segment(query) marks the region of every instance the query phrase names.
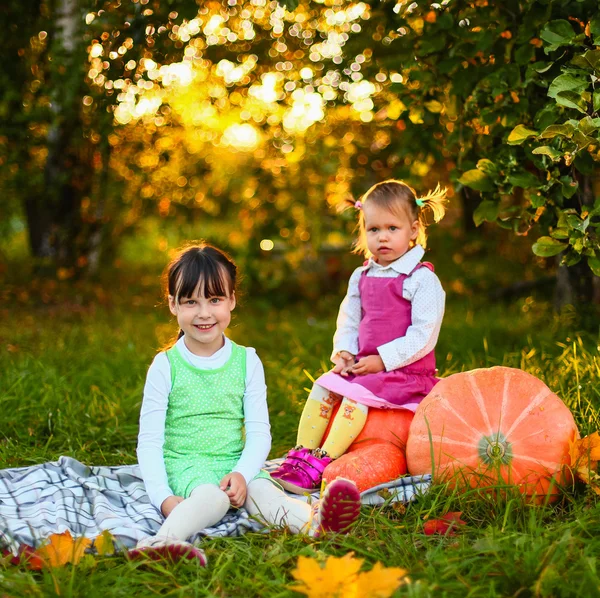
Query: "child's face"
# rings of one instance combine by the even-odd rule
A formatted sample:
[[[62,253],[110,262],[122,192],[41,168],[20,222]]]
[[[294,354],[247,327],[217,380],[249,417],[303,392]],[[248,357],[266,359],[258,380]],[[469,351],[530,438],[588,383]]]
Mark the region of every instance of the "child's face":
[[[186,347],[193,353],[202,356],[211,356],[223,346],[223,334],[231,322],[231,313],[236,306],[235,294],[231,292],[230,296],[216,296],[204,297],[202,288],[198,287],[192,297],[179,297],[179,303],[175,303],[175,297],[169,296],[169,304],[170,310],[177,318],[178,323],[184,334]]]
[[[397,214],[379,206],[367,203],[363,209],[367,242],[367,246],[376,261],[383,266],[389,265],[407,252],[412,242],[417,238],[419,227],[418,220],[412,220],[407,210],[400,210]]]

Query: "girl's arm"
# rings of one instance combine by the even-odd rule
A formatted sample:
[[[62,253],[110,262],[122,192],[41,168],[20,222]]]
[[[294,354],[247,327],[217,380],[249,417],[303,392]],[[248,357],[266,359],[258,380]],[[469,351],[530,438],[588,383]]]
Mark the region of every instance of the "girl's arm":
[[[347,293],[340,306],[336,326],[336,330],[333,340],[333,347],[332,359],[342,351],[346,351],[354,356],[358,353],[358,330],[362,314],[362,310],[359,289],[360,277],[365,267],[359,267],[353,273],[350,278]]]
[[[403,296],[411,302],[412,323],[404,336],[378,347],[378,351],[387,371],[406,366],[418,360],[433,350],[437,342],[444,313],[445,301],[445,293],[437,276],[427,268],[421,268],[404,281]]]
[[[171,375],[169,362],[165,353],[159,353],[148,370],[144,391],[140,417],[137,453],[138,461],[146,489],[152,503],[160,512],[163,501],[173,495],[168,483],[163,454],[165,424],[169,393],[171,388]]]
[[[269,417],[267,405],[267,390],[263,366],[254,349],[247,347],[246,388],[243,400],[245,430],[246,436],[245,445],[239,460],[233,471],[242,474],[247,484],[255,477],[263,466],[268,456],[271,446],[271,439]]]

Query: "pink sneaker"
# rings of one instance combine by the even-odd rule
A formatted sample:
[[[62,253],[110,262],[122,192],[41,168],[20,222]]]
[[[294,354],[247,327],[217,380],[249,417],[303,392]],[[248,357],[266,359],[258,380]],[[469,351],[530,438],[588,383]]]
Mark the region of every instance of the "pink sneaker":
[[[145,558],[156,561],[157,560],[168,559],[174,562],[182,560],[194,561],[202,567],[206,567],[207,561],[204,551],[188,542],[164,538],[155,537],[141,541],[136,548],[129,550],[127,554],[128,558],[135,560]]]
[[[279,467],[271,473],[271,477],[278,480],[283,474],[286,474],[292,471],[298,461],[304,460],[307,455],[310,454],[310,449],[302,447],[298,447],[290,450],[287,454],[285,459]]]
[[[298,451],[290,451],[285,461],[290,463],[284,472],[275,475],[271,474],[282,486],[282,487],[290,492],[297,494],[311,493],[319,490],[322,479],[323,472],[328,464],[333,460],[329,456],[317,457],[311,453],[308,449],[302,449]]]
[[[358,488],[354,482],[343,478],[337,478],[326,487],[319,504],[319,530],[317,535],[324,533],[346,533],[351,525],[356,521],[360,513],[361,502]]]

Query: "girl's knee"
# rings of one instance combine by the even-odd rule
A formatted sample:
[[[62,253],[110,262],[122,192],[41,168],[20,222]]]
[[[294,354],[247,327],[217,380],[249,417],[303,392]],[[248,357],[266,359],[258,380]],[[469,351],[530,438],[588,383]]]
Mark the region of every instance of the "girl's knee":
[[[308,398],[320,402],[332,405],[338,402],[342,399],[342,396],[327,389],[315,383],[314,383]]]
[[[192,497],[203,502],[207,501],[217,506],[228,509],[230,506],[230,500],[226,492],[221,489],[218,485],[212,484],[204,484],[196,487],[192,492],[190,498]]]
[[[258,478],[253,480],[248,484],[246,500],[248,502],[263,502],[265,499],[270,500],[273,496],[277,496],[280,494],[285,494],[272,481],[265,478]]]
[[[368,406],[357,402],[355,400],[344,397],[341,404],[339,413],[351,412],[351,413],[357,410],[365,414],[367,414],[369,410]]]
[[[264,489],[266,483],[270,486],[274,484],[268,480],[263,478],[258,478],[250,481],[247,486],[247,497],[251,497],[251,496],[261,492],[261,488]]]
[[[225,510],[228,510],[231,506],[230,498],[225,491],[221,490],[218,486],[214,486],[214,502],[220,506]]]
[[[223,507],[228,509],[231,505],[229,497],[224,491],[217,487],[216,490],[215,498]]]

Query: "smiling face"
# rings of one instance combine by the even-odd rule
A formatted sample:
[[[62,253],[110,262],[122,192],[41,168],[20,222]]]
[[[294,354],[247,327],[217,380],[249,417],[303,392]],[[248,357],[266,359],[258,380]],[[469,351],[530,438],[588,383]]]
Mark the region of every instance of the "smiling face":
[[[372,203],[368,202],[363,206],[364,223],[366,234],[367,248],[380,265],[387,266],[406,253],[418,235],[419,227],[419,222],[411,218],[407,210],[401,209],[396,213]]]
[[[181,296],[178,300],[173,296],[169,295],[169,305],[171,313],[176,316],[179,325],[184,334],[185,345],[193,353],[200,356],[210,356],[220,349],[224,345],[223,334],[231,322],[231,314],[236,304],[235,294],[232,290],[229,294],[204,296],[203,284],[199,284],[191,296]]]

